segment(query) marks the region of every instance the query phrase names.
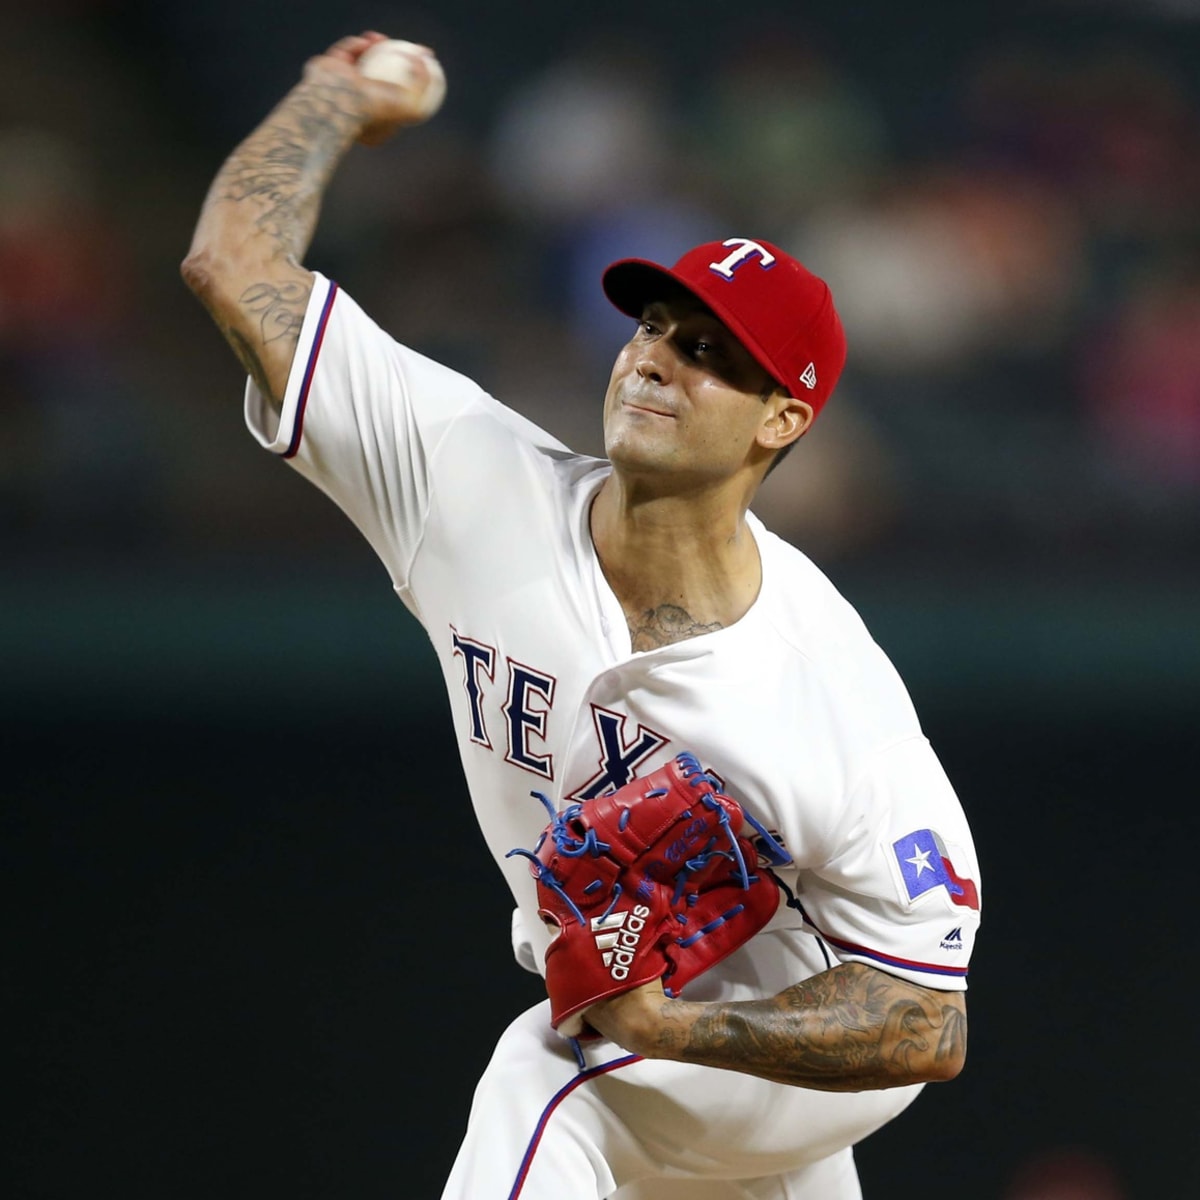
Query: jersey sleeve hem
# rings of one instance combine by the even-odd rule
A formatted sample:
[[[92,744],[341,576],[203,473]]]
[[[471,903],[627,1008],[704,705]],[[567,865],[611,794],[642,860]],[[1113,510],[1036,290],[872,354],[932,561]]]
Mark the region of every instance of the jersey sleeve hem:
[[[891,955],[823,934],[822,938],[839,952],[839,956],[843,961],[850,960],[862,961],[889,973],[919,984],[940,990],[965,990],[967,985],[968,968],[926,963]]]
[[[248,429],[263,448],[285,459],[295,457],[302,439],[304,416],[316,366],[334,302],[339,290],[336,283],[314,272],[314,284],[303,321],[281,407],[277,412],[250,377],[247,381],[244,400],[245,419]]]
[[[797,899],[792,898],[789,902],[800,914],[807,926],[836,953],[840,962],[859,961],[909,981],[935,990],[956,991],[967,989],[968,966],[928,962],[908,958],[831,935],[816,924]]]

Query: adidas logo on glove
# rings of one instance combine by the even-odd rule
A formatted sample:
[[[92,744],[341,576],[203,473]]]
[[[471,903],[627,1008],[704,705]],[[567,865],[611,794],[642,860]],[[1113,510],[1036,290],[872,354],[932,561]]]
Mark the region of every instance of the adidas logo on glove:
[[[628,978],[630,965],[651,911],[647,906],[638,905],[630,912],[616,912],[591,919],[591,928],[604,965],[614,980],[623,981]]]

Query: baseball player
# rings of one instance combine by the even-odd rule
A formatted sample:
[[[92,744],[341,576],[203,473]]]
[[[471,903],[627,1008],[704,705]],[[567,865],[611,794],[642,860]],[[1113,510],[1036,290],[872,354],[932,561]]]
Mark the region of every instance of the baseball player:
[[[601,281],[610,300],[631,318],[631,340],[618,352],[602,410],[606,458],[579,456],[466,378],[393,340],[335,282],[302,265],[323,191],[340,159],[357,141],[372,145],[425,115],[411,86],[366,78],[356,64],[379,33],[346,38],[308,62],[299,82],[219,169],[182,271],[249,373],[244,408],[251,433],[335,501],[382,559],[398,597],[427,633],[440,661],[474,813],[513,898],[512,947],[520,965],[540,974],[557,935],[524,847],[545,846],[547,807],[568,816],[618,796],[693,753],[708,780],[752,814],[782,857],[771,870],[784,900],[760,929],[678,992],[658,977],[614,993],[614,939],[586,922],[566,981],[605,971],[609,994],[580,1008],[584,1036],[563,1036],[554,995],[511,1022],[481,1078],[442,1200],[850,1199],[861,1195],[852,1147],[908,1107],[927,1083],[955,1078],[965,1062],[965,976],[980,918],[980,877],[968,823],[895,671],[850,605],[807,557],[766,530],[749,509],[765,473],[809,428],[836,385],[846,346],[828,286],[765,240],[722,234],[668,266],[632,260],[612,264]],[[560,821],[559,862],[577,852]]]

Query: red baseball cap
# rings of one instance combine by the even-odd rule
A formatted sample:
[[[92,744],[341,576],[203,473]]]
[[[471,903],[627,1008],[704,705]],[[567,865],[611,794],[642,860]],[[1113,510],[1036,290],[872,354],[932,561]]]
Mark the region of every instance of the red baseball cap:
[[[702,244],[685,253],[670,269],[644,259],[623,259],[610,264],[603,273],[602,286],[609,300],[623,313],[640,320],[644,305],[662,296],[662,279],[671,279],[701,300],[728,327],[762,367],[794,397],[806,400],[817,414],[833,391],[846,359],[846,338],[828,285],[791,256],[768,242],[733,237]]]

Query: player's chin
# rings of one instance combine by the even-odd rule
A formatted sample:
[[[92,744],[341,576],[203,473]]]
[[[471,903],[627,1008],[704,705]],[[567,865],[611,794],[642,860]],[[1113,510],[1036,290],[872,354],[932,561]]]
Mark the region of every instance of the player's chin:
[[[670,471],[671,456],[642,445],[631,445],[626,440],[617,440],[606,444],[606,454],[614,468],[627,475],[660,475]]]
[[[605,434],[606,455],[614,465],[632,469],[667,469],[679,453],[674,435],[676,426],[673,419],[649,415],[644,422],[635,415],[630,417],[627,410],[622,410],[609,424]]]

